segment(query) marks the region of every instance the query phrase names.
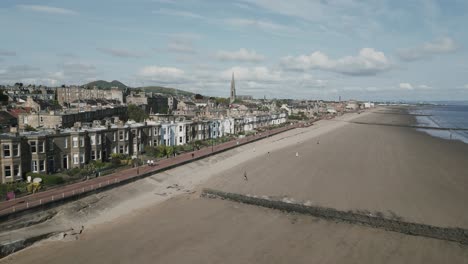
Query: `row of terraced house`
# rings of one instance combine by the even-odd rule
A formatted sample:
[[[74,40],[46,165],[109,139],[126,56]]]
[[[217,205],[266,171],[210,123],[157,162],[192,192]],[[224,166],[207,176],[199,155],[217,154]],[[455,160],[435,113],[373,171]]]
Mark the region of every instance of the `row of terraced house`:
[[[101,120],[86,124],[77,122],[74,127],[65,129],[45,130],[37,132],[31,132],[0,134],[0,145],[1,149],[0,158],[0,183],[19,181],[23,180],[27,172],[34,172],[48,174],[82,166],[92,161],[109,161],[112,153],[126,154],[132,156],[143,154],[145,146],[180,146],[198,140],[205,140],[252,131],[258,128],[285,123],[288,119],[285,113],[276,114],[196,121],[184,120],[165,122],[147,121],[143,123],[116,121],[103,124]]]

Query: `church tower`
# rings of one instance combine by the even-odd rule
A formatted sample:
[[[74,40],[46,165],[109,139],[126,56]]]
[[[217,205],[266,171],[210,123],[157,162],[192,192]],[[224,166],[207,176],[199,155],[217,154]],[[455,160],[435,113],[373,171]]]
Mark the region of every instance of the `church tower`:
[[[232,104],[236,99],[235,80],[234,82],[234,73],[232,73],[231,87],[230,92],[230,103]]]

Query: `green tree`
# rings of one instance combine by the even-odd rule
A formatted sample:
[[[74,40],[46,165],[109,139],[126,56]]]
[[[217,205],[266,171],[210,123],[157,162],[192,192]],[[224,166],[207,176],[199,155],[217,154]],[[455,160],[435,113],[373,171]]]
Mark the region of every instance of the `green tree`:
[[[27,126],[26,124],[24,130],[28,132],[31,131],[38,131],[36,129],[31,126],[27,124]]]
[[[5,103],[7,103],[9,98],[7,95],[5,95],[3,90],[0,90],[0,102]]]
[[[128,105],[128,115],[129,119],[133,120],[137,122],[141,122],[148,118],[148,116],[145,111],[136,105],[132,104]]]

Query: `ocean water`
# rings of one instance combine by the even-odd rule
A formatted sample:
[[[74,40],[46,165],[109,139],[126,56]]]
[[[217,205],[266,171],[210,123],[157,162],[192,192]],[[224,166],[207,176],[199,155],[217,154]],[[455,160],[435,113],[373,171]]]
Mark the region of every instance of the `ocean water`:
[[[468,129],[468,105],[445,105],[443,106],[426,106],[410,111],[414,114],[418,114],[431,115],[429,116],[415,116],[419,126],[439,127],[448,128],[459,128]],[[417,129],[434,136],[446,139],[459,140],[468,143],[468,131],[424,129]]]

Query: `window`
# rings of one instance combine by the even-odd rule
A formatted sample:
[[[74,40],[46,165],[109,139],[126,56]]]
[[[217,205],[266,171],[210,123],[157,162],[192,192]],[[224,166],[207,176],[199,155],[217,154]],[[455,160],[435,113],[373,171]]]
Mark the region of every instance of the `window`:
[[[73,148],[77,148],[78,146],[78,137],[74,137],[73,136],[72,141]]]
[[[167,146],[167,141],[168,140],[164,139],[164,145]]]
[[[124,152],[124,147],[125,146],[121,145],[119,147],[119,153],[123,154]]]
[[[179,143],[182,143],[182,137],[179,137]]]
[[[179,132],[182,132],[182,126],[179,126]]]
[[[123,141],[124,137],[124,131],[119,131],[119,140],[122,141]]]
[[[54,148],[54,140],[50,140],[49,143],[49,150],[53,150]]]
[[[45,160],[39,160],[39,170],[41,171],[45,171]]]
[[[4,173],[5,177],[9,177],[13,176],[11,174],[11,166],[7,165],[8,166],[4,166]]]
[[[44,153],[44,141],[38,141],[38,152],[40,153]]]
[[[31,141],[30,144],[31,153],[36,153],[37,151],[36,145],[36,141]]]
[[[78,154],[74,154],[73,156],[73,160],[74,164],[79,164],[79,161]]]
[[[80,136],[80,146],[83,147],[84,147],[84,137],[82,136]]]
[[[10,157],[11,155],[10,148],[10,144],[3,144],[3,151],[4,157]]]
[[[32,170],[33,172],[37,172],[38,170],[38,165],[36,160],[33,160],[32,163]]]
[[[101,158],[101,151],[96,151],[97,153],[97,159],[100,160]]]
[[[91,150],[91,158],[92,160],[96,160],[96,154],[95,156],[96,152],[97,151]]]
[[[64,141],[64,148],[68,148],[68,138],[65,138]]]
[[[156,136],[158,133],[157,132],[157,128],[155,126],[154,131],[154,133],[152,133]]]
[[[91,145],[96,145],[96,135],[91,135],[90,138]]]
[[[163,134],[166,134],[166,128],[163,128]]]
[[[20,155],[19,150],[19,144],[13,144],[13,156],[18,156]]]
[[[13,175],[16,176],[20,176],[19,165],[13,165]]]
[[[158,144],[158,140],[153,140],[153,146],[157,146]]]
[[[80,162],[83,164],[85,161],[85,155],[84,154],[80,154]]]

